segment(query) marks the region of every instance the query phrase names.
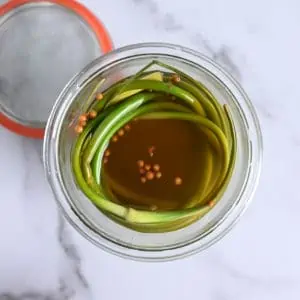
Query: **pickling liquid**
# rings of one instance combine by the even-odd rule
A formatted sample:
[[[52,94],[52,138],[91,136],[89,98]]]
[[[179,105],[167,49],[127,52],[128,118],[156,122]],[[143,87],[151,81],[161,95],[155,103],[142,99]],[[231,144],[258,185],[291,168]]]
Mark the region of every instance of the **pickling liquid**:
[[[108,147],[110,154],[103,165],[102,173],[105,183],[115,198],[115,202],[138,208],[150,210],[172,210],[185,207],[191,199],[201,193],[207,181],[207,167],[214,175],[220,171],[216,152],[209,142],[207,137],[196,124],[186,121],[170,119],[160,120],[149,120],[142,119],[132,121],[122,135],[110,143]],[[150,165],[152,173],[154,165],[159,165],[161,177],[142,182],[141,178],[146,176],[138,165],[138,161],[143,161],[145,165]],[[214,165],[207,166],[212,160],[213,156]]]

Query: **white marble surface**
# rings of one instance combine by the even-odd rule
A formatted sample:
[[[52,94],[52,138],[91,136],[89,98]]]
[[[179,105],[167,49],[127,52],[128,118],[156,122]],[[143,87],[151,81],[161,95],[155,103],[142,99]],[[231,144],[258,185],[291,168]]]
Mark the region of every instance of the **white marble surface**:
[[[84,0],[85,4],[101,18],[112,35],[115,46],[144,41],[165,41],[182,44],[200,51],[214,58],[230,70],[241,82],[256,106],[261,122],[264,138],[264,158],[262,178],[252,205],[233,231],[217,244],[205,252],[184,260],[168,263],[152,264],[128,261],[108,254],[95,248],[74,231],[59,215],[51,193],[45,181],[40,156],[41,143],[20,137],[0,127],[0,183],[1,187],[0,212],[0,300],[102,299],[107,300],[128,299],[132,300],[173,299],[240,300],[300,300],[300,194],[298,189],[300,174],[300,126],[299,122],[300,98],[299,80],[300,60],[299,30],[300,26],[300,2],[296,0],[267,0],[263,1],[217,0],[163,0]]]

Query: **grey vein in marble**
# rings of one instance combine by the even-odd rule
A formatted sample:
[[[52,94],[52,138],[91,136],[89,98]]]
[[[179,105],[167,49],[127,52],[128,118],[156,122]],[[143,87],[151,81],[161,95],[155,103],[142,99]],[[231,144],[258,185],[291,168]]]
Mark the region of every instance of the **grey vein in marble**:
[[[180,31],[184,31],[185,34],[188,34],[191,43],[204,52],[213,59],[219,63],[233,75],[236,79],[242,80],[241,73],[237,65],[232,58],[231,50],[229,46],[225,45],[221,45],[220,48],[215,50],[210,44],[207,39],[205,39],[201,33],[197,32],[191,32],[182,24],[178,20],[175,16],[170,13],[165,13],[160,11],[159,7],[154,1],[150,0],[131,0],[137,4],[143,4],[145,8],[149,10],[154,17],[156,18],[157,22],[160,26],[160,28],[169,33],[177,33]]]
[[[78,251],[68,231],[68,229],[66,225],[66,222],[62,215],[59,214],[58,238],[59,243],[63,250],[67,258],[76,277],[78,282],[84,289],[88,289],[89,285],[84,276],[81,269],[81,259]]]
[[[79,288],[84,291],[85,299],[90,299],[89,290],[89,285],[86,279],[82,273],[81,266],[81,259],[79,255],[78,251],[76,247],[73,243],[68,231],[65,221],[62,216],[58,213],[59,219],[59,224],[57,229],[58,235],[58,241],[65,255],[65,259],[67,260],[71,268],[70,272],[61,276],[59,280],[59,284],[56,290],[52,291],[39,291],[31,289],[25,292],[18,294],[11,292],[2,292],[0,295],[0,300],[67,300],[75,298]],[[75,280],[71,279],[75,276]]]
[[[0,294],[0,300],[64,300],[64,298],[58,297],[54,295],[45,293],[46,294],[33,291],[29,291],[31,292],[26,292],[16,295],[18,294],[10,293],[4,293]]]

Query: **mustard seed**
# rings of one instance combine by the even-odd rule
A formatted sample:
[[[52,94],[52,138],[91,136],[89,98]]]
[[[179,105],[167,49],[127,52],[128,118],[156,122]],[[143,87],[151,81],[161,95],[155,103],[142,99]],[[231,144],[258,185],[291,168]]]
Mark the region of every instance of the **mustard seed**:
[[[83,127],[79,125],[75,126],[75,132],[78,133],[78,134],[83,132]]]
[[[211,208],[215,205],[215,201],[212,200],[208,202],[208,206]]]
[[[172,81],[176,83],[180,82],[180,80],[181,80],[179,75],[177,74],[173,74],[172,77]]]
[[[175,185],[181,185],[182,183],[182,179],[180,177],[176,177],[174,181]]]
[[[80,121],[78,122],[86,122],[87,120],[87,116],[84,114],[80,116],[78,120]]]
[[[90,111],[89,116],[90,119],[94,119],[97,115],[97,112],[95,110],[91,110],[93,111]]]
[[[103,99],[103,94],[102,93],[98,93],[96,96],[96,100],[98,100],[99,101]]]
[[[149,171],[146,173],[146,178],[149,180],[153,180],[155,175],[154,174],[153,172]]]
[[[153,166],[153,170],[157,172],[160,170],[160,165],[158,164],[154,164]]]
[[[161,172],[157,172],[155,176],[156,176],[157,180],[158,179],[162,177],[162,173]]]
[[[144,166],[144,161],[142,160],[138,160],[137,163],[138,167],[143,168]]]
[[[87,123],[86,121],[79,121],[79,125],[83,127],[85,127]]]
[[[120,136],[123,136],[124,134],[125,133],[123,129],[120,129],[118,132],[119,137]]]
[[[148,152],[151,157],[154,155],[155,147],[156,146],[152,146],[148,148]]]

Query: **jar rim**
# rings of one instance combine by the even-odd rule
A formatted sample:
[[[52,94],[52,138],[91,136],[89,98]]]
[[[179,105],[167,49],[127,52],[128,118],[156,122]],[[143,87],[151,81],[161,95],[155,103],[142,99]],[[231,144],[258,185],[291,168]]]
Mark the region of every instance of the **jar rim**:
[[[262,161],[262,136],[258,119],[254,108],[246,94],[240,85],[231,75],[215,62],[206,56],[195,51],[178,45],[162,43],[143,43],[126,46],[115,50],[95,60],[91,63],[81,72],[74,77],[65,88],[57,100],[54,106],[47,124],[44,142],[44,164],[47,178],[54,193],[57,202],[66,218],[76,229],[80,233],[93,243],[107,251],[120,256],[137,260],[150,261],[159,261],[172,260],[188,256],[205,249],[219,240],[230,230],[239,219],[248,206],[254,194],[259,179]],[[252,134],[251,151],[251,167],[247,176],[240,199],[236,201],[234,206],[210,230],[205,236],[187,243],[180,247],[156,250],[153,251],[126,247],[104,237],[99,237],[85,220],[83,216],[78,215],[72,208],[66,200],[66,195],[61,184],[61,179],[57,169],[57,145],[55,145],[53,137],[58,136],[58,129],[62,122],[62,111],[66,108],[67,102],[71,100],[68,94],[73,87],[82,87],[87,78],[87,74],[91,74],[95,69],[98,70],[108,65],[108,62],[115,61],[121,57],[129,57],[141,51],[157,54],[163,54],[167,51],[174,53],[184,60],[187,56],[206,66],[218,80],[222,82],[234,96],[237,100],[243,102],[238,104],[244,106],[242,112],[247,111],[247,118],[245,118],[249,132]]]

